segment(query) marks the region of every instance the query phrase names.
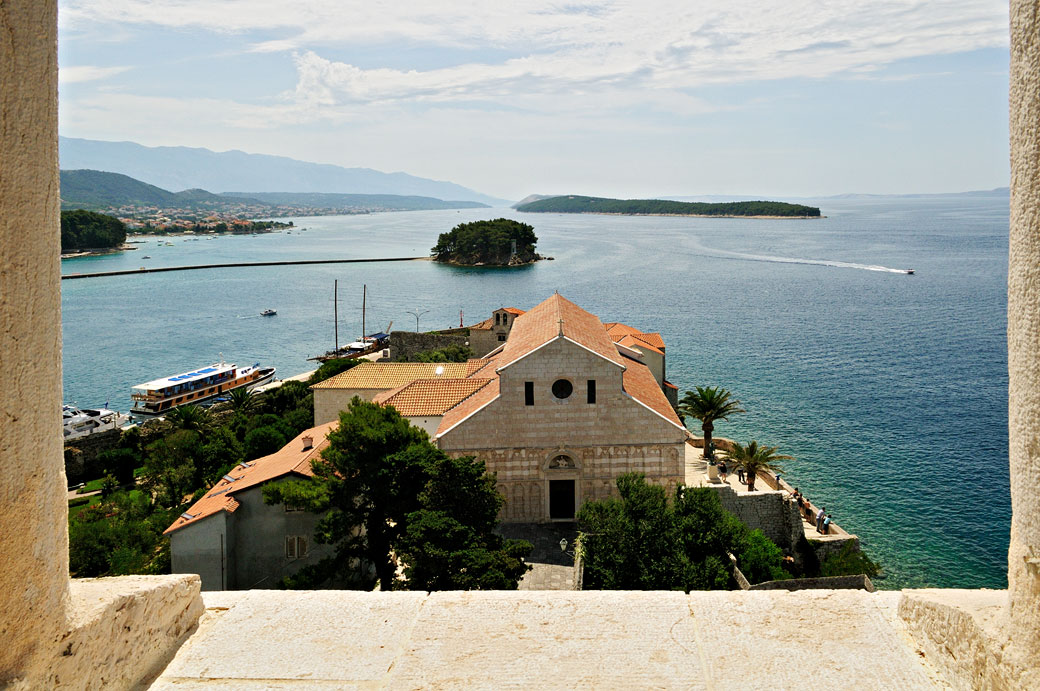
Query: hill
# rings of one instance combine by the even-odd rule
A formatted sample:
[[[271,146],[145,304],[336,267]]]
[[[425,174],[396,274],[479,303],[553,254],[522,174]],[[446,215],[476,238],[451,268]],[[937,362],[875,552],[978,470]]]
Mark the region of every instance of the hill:
[[[60,185],[61,209],[101,209],[126,206],[140,206],[170,208],[218,208],[233,203],[245,203],[258,204],[255,200],[234,198],[213,194],[203,189],[192,189],[175,193],[121,174],[94,170],[61,170],[60,175]]]
[[[216,152],[202,148],[176,147],[147,147],[131,142],[113,142],[59,137],[59,155],[61,167],[65,169],[91,169],[117,172],[165,189],[201,188],[221,192],[232,190],[252,190],[258,192],[281,192],[375,194],[388,194],[474,201],[492,205],[503,205],[508,203],[453,183],[416,177],[402,172],[386,173],[366,168],[347,168],[335,165],[310,163],[286,157],[246,153],[241,151]]]
[[[307,193],[275,192],[230,192],[223,195],[252,198],[269,204],[313,208],[341,209],[396,210],[396,211],[477,208],[488,208],[487,204],[471,201],[447,201],[430,197],[393,195],[365,194]]]
[[[624,200],[570,195],[544,199],[516,206],[517,211],[552,213],[592,213],[630,215],[736,216],[755,217],[771,216],[792,217],[820,217],[820,208],[774,201],[744,201],[715,203],[695,202],[684,202],[654,199],[646,200]]]

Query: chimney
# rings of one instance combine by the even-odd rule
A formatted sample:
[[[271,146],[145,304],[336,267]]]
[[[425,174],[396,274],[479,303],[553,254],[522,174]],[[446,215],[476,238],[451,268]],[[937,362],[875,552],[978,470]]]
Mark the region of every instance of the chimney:
[[[313,436],[307,435],[302,437],[303,446],[303,450],[308,450],[313,448]]]

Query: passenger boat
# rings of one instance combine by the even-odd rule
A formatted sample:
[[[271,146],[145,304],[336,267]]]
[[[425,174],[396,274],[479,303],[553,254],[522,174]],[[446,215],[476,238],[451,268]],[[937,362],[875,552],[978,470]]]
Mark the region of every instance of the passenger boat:
[[[275,367],[260,368],[259,362],[249,367],[239,368],[234,364],[220,362],[204,368],[151,381],[132,387],[133,415],[155,416],[164,414],[177,407],[206,401],[243,387],[252,388],[271,381],[275,374]]]
[[[81,409],[72,405],[63,405],[63,437],[67,441],[87,436],[91,434],[117,428],[129,421],[130,417],[106,408],[96,409]]]

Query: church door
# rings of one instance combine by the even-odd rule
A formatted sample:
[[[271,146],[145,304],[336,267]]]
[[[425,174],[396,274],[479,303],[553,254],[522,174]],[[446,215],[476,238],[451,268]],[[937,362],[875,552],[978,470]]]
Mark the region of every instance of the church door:
[[[550,518],[554,520],[566,520],[573,519],[575,515],[575,480],[549,480],[549,508]]]

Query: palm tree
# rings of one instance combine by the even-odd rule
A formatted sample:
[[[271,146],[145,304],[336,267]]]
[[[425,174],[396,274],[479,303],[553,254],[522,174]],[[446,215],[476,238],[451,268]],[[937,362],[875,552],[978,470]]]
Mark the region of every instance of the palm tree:
[[[166,420],[171,423],[177,429],[200,431],[204,429],[209,422],[209,412],[200,406],[195,404],[190,404],[175,408],[166,413]]]
[[[231,390],[228,394],[228,402],[231,409],[236,413],[248,413],[254,409],[259,401],[254,392],[245,387],[242,387]]]
[[[731,451],[727,451],[727,457],[733,461],[735,465],[743,467],[747,475],[748,491],[753,491],[756,477],[759,470],[764,470],[774,472],[779,472],[783,469],[775,462],[782,460],[793,460],[793,457],[776,453],[777,447],[758,446],[757,442],[753,440],[744,446],[734,441]]]
[[[679,403],[678,410],[681,415],[697,418],[702,421],[702,428],[704,435],[704,457],[710,460],[714,457],[712,447],[712,435],[715,420],[726,420],[730,414],[747,412],[740,407],[739,400],[731,399],[731,392],[720,387],[704,387],[696,386],[696,392],[688,391]]]

